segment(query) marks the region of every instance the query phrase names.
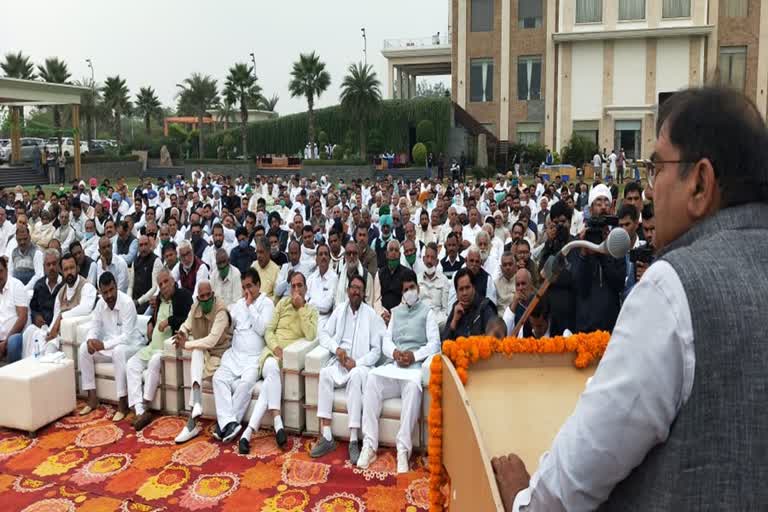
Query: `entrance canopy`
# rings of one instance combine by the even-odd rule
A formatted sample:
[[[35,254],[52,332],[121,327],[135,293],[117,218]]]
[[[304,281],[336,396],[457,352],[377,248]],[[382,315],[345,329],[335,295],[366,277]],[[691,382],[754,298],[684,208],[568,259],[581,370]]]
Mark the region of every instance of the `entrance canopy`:
[[[88,88],[70,85],[9,78],[0,78],[0,105],[12,107],[62,105],[69,105],[72,109],[72,120],[74,136],[74,154],[72,155],[74,163],[74,174],[76,178],[80,178],[81,168],[80,156],[79,109],[82,94],[89,92]],[[21,148],[19,126],[21,109],[11,108],[11,128],[12,162],[19,162],[21,158],[20,153]]]

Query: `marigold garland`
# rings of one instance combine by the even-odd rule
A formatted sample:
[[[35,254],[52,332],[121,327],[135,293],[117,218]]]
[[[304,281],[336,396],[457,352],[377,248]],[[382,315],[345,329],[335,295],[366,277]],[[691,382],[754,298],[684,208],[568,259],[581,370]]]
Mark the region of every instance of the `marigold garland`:
[[[510,358],[517,354],[546,354],[577,353],[573,363],[576,368],[585,368],[603,355],[611,335],[603,330],[591,333],[580,333],[567,337],[559,336],[545,339],[508,337],[502,340],[487,336],[464,337],[443,342],[442,352],[453,364],[462,383],[467,384],[469,366],[480,360],[485,360],[498,353]],[[435,512],[444,512],[449,498],[446,488],[446,478],[442,462],[442,358],[435,357],[431,360],[429,389],[431,396],[431,403],[428,421],[429,432],[428,459],[430,474],[430,511]]]

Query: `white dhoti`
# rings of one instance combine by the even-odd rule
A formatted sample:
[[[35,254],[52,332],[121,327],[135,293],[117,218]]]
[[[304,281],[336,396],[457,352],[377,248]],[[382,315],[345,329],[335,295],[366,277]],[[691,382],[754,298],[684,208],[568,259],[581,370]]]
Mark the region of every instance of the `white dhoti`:
[[[231,348],[223,355],[220,367],[216,371],[212,380],[218,426],[223,430],[226,425],[232,422],[241,422],[249,404],[252,392],[260,376],[259,361],[259,355],[237,354]]]
[[[117,397],[120,398],[127,396],[127,383],[126,374],[127,362],[141,347],[122,344],[118,345],[111,349],[107,350],[103,350],[90,354],[88,351],[87,343],[82,343],[79,348],[78,353],[78,367],[81,373],[81,389],[87,391],[94,390],[96,386],[95,379],[95,363],[113,363],[114,369],[114,378]]]
[[[369,373],[369,368],[364,366],[356,366],[350,371],[343,367],[339,361],[335,361],[334,363],[321,369],[319,376],[317,418],[332,420],[334,393],[335,388],[345,387],[346,395],[346,402],[349,422],[348,428],[360,428],[363,405],[363,393]]]
[[[196,384],[199,386],[202,394],[202,384],[205,365],[205,351],[202,349],[193,349],[191,352],[190,371],[190,375],[192,387]],[[189,405],[194,407],[195,399],[195,393],[191,391]]]
[[[277,360],[273,357],[268,357],[264,363],[262,369],[262,374],[264,381],[253,411],[249,420],[248,426],[253,430],[258,430],[262,418],[267,410],[275,410],[280,411],[281,405],[282,384],[279,365]]]
[[[40,328],[34,325],[30,325],[24,332],[22,338],[22,358],[31,357],[35,355],[35,347],[37,347],[37,352],[40,356],[57,352],[60,350],[60,337],[57,336],[50,340],[46,340],[49,331],[47,327]]]
[[[133,355],[128,361],[126,370],[126,374],[128,394],[128,405],[136,410],[137,414],[142,414],[144,411],[143,401],[150,402],[154,399],[157,390],[161,380],[162,356],[162,352],[157,352],[152,355],[148,361],[143,360],[138,353]],[[147,375],[146,382],[143,382],[143,375],[145,370],[148,370]]]
[[[400,397],[402,402],[400,426],[396,439],[397,451],[406,450],[410,457],[412,449],[412,433],[419,417],[419,410],[421,406],[422,391],[418,383],[411,380],[403,380],[372,374],[368,376],[363,397],[363,424],[364,444],[370,447],[374,450],[378,450],[379,422],[383,401],[388,399]]]

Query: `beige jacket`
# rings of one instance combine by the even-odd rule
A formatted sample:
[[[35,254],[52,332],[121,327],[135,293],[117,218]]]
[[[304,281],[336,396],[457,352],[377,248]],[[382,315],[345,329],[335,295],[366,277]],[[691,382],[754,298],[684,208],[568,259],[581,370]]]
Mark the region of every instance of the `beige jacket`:
[[[226,306],[223,301],[216,298],[212,310],[209,314],[204,315],[198,301],[194,303],[187,318],[179,330],[183,332],[189,337],[184,347],[188,350],[200,349],[204,351],[204,357],[205,365],[203,378],[211,377],[219,366],[224,352],[231,346],[232,328],[230,318]]]

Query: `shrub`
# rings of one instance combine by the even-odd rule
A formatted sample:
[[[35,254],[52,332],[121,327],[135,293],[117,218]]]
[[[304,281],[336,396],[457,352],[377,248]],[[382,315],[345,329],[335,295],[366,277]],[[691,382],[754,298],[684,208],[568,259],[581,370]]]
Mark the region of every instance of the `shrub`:
[[[318,138],[318,145],[322,147],[323,147],[328,144],[329,141],[328,136],[325,131],[320,131],[317,138]]]
[[[140,156],[136,155],[124,155],[120,156],[116,155],[108,155],[86,155],[81,158],[81,163],[96,163],[119,162],[123,162],[138,161]]]
[[[186,164],[209,165],[239,165],[248,164],[250,161],[238,160],[216,159],[209,158],[204,159],[188,159],[183,162]]]
[[[585,162],[591,162],[593,157],[599,150],[598,145],[593,141],[577,135],[573,135],[567,145],[563,147],[560,154],[563,163],[570,164],[576,167],[582,167]]]
[[[422,120],[417,124],[416,131],[416,136],[417,142],[426,143],[434,140],[434,127],[433,123],[429,120]]]
[[[303,160],[302,165],[307,167],[320,166],[332,166],[336,165],[341,166],[366,166],[370,164],[364,160],[356,158],[348,159],[343,160],[334,158],[333,160]]]
[[[341,145],[337,145],[333,150],[332,155],[331,155],[333,160],[342,160],[344,156],[345,152],[345,148]]]
[[[427,147],[422,143],[418,143],[413,146],[412,152],[412,156],[416,164],[420,166],[424,166],[426,162],[427,154]]]
[[[373,128],[368,131],[367,149],[369,153],[377,155],[381,154],[384,150],[383,137],[380,130],[376,128]]]

